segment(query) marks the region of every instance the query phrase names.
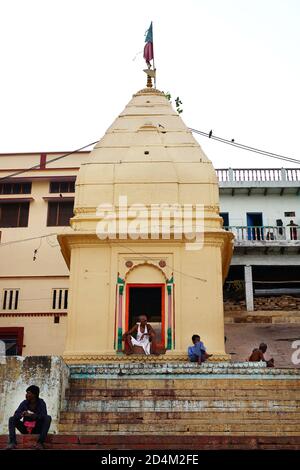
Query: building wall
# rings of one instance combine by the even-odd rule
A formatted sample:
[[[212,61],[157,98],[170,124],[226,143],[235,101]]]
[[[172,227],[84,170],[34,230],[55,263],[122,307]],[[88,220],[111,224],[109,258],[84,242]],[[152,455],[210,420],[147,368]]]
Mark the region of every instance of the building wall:
[[[22,239],[35,238],[35,239],[17,243],[5,246],[1,246],[1,261],[0,276],[19,276],[68,275],[68,270],[63,259],[60,254],[60,249],[55,236],[50,234],[63,233],[71,231],[70,227],[47,227],[48,202],[43,197],[59,196],[56,194],[49,194],[49,181],[42,181],[33,181],[31,194],[23,195],[1,195],[1,200],[11,198],[32,197],[34,200],[30,202],[28,227],[0,228],[2,233],[1,240],[1,244],[7,243]],[[36,260],[33,261],[34,249],[38,249]],[[38,238],[45,235],[49,235],[49,238]],[[11,262],[12,259],[19,262]]]
[[[286,266],[291,266],[300,265],[300,258],[298,253],[296,252],[289,253],[289,252],[283,254],[283,255],[279,253],[275,254],[266,254],[262,252],[257,251],[252,253],[251,252],[247,253],[238,252],[234,253],[232,260],[231,265],[255,265],[260,266],[264,265],[269,266],[279,265]]]
[[[276,219],[281,219],[284,226],[288,224],[291,219],[296,223],[300,225],[300,201],[299,196],[291,194],[284,194],[281,196],[278,194],[272,194],[268,193],[266,196],[253,194],[249,196],[245,194],[227,195],[220,193],[220,212],[229,212],[229,226],[243,226],[247,225],[247,212],[262,212],[263,216],[263,225],[276,226]],[[284,212],[290,212],[295,210],[296,214],[296,217],[284,217]]]
[[[59,233],[67,233],[71,231],[69,226],[47,227],[48,204],[47,197],[59,197],[58,193],[50,193],[50,181],[58,177],[76,177],[80,163],[88,158],[89,152],[75,154],[47,165],[45,169],[38,169],[18,176],[24,178],[29,182],[32,181],[31,194],[20,194],[0,195],[0,200],[9,199],[32,198],[29,210],[28,227],[0,228],[1,235],[0,254],[0,328],[8,328],[13,327],[24,328],[23,355],[45,355],[62,354],[65,344],[67,313],[65,309],[53,310],[52,305],[52,292],[54,288],[68,289],[69,283],[69,271],[62,256],[56,236]],[[0,178],[18,169],[27,168],[40,163],[41,154],[24,154],[22,155],[0,155]],[[19,298],[17,310],[3,310],[4,289],[19,289]],[[49,160],[58,157],[62,154],[49,154],[45,158]],[[64,193],[63,196],[72,197],[74,193]],[[54,323],[55,316],[59,316],[59,323]],[[34,261],[34,250],[38,250]]]
[[[64,277],[49,277],[43,277],[39,276],[35,277],[25,277],[25,275],[18,277],[4,277],[0,278],[0,290],[1,294],[0,299],[0,314],[8,313],[11,311],[3,309],[3,305],[4,289],[18,289],[20,290],[18,302],[18,308],[12,312],[16,314],[33,312],[36,313],[45,313],[66,311],[65,309],[55,310],[52,309],[52,292],[54,288],[68,289],[69,281],[68,276]]]
[[[66,333],[67,317],[61,315],[59,323],[54,323],[54,316],[31,316],[21,317],[16,315],[16,317],[10,317],[0,316],[0,327],[24,327],[23,355],[62,355],[64,350]]]

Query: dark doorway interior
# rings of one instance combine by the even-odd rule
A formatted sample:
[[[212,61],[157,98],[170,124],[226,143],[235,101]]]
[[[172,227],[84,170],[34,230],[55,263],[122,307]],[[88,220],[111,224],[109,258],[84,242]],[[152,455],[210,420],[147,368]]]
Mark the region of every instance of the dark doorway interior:
[[[263,227],[262,229],[263,224],[263,220],[262,213],[258,213],[252,212],[254,213],[247,213],[247,226],[252,228],[248,228],[248,240],[262,240],[263,238]]]
[[[148,321],[155,330],[157,338],[156,339],[159,345],[162,341],[162,336],[161,332],[162,328],[162,286],[154,287],[129,287],[129,297],[128,320],[129,324],[128,327],[131,328],[138,320],[138,315],[144,314],[148,317]]]
[[[226,230],[228,230],[229,224],[229,213],[227,212],[220,212],[220,214],[219,214],[223,219],[223,228]]]

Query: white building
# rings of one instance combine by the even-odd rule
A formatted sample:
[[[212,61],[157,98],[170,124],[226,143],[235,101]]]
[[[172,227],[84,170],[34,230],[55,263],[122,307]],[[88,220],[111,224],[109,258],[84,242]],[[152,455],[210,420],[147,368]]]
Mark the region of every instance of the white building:
[[[300,294],[300,226],[300,169],[289,168],[257,169],[227,169],[217,169],[220,188],[220,213],[224,220],[224,225],[235,234],[235,249],[227,282],[245,281],[246,300],[247,310],[254,310],[253,294],[259,295]]]

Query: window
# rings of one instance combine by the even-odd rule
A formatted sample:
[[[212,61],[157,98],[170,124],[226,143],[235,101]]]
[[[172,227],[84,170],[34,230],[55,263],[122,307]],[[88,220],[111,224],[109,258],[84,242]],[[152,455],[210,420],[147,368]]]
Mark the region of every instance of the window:
[[[50,193],[71,193],[75,192],[75,181],[61,181],[57,182],[53,181],[54,182],[50,182]]]
[[[56,288],[58,289],[53,289],[52,294],[52,309],[57,310],[66,310],[68,307],[68,289],[62,289]]]
[[[70,219],[73,215],[73,211],[74,201],[64,201],[54,202],[48,201],[48,213],[47,226],[68,226]]]
[[[28,227],[29,206],[29,202],[20,202],[16,203],[12,202],[0,202],[0,227],[6,228],[11,227]]]
[[[30,182],[26,183],[4,183],[0,184],[0,194],[6,195],[9,194],[30,194],[31,192],[31,188],[32,184],[33,183]]]
[[[227,230],[228,230],[229,222],[229,214],[228,212],[224,213],[226,212],[220,212],[219,216],[223,218],[223,227]]]
[[[4,289],[3,294],[2,309],[5,310],[17,310],[18,306],[19,296],[19,289]]]
[[[284,212],[284,217],[295,217],[295,212]]]
[[[0,327],[0,341],[5,344],[6,356],[22,355],[23,342],[24,332],[24,327]]]

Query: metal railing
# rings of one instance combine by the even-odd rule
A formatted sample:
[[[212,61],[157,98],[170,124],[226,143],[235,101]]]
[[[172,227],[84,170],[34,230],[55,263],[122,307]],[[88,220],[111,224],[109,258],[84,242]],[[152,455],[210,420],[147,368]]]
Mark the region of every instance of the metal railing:
[[[300,240],[300,227],[296,226],[226,226],[225,229],[230,231],[234,234],[236,241],[246,241],[259,242],[263,241],[267,242],[280,241],[295,241]]]
[[[253,168],[239,169],[228,168],[224,169],[215,169],[219,182],[300,182],[300,168]]]

